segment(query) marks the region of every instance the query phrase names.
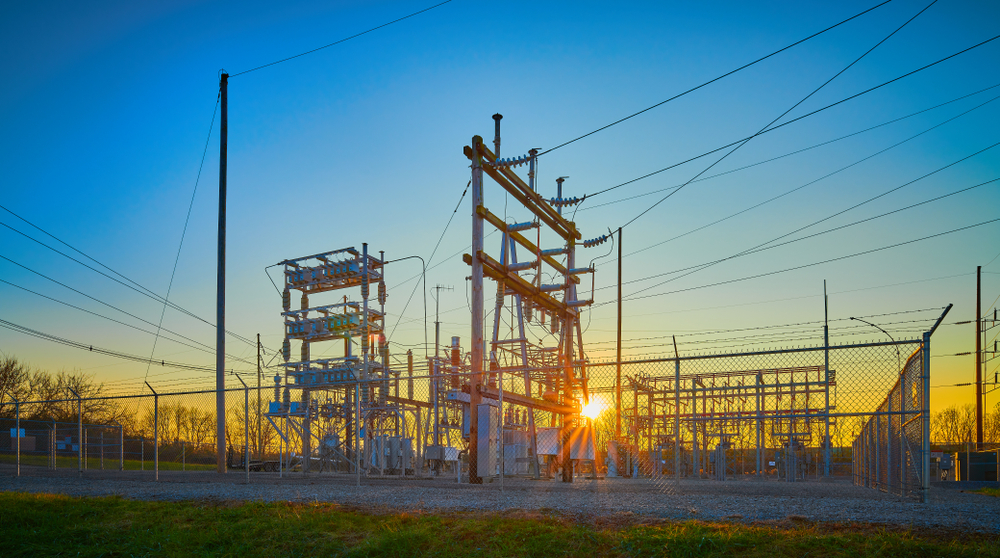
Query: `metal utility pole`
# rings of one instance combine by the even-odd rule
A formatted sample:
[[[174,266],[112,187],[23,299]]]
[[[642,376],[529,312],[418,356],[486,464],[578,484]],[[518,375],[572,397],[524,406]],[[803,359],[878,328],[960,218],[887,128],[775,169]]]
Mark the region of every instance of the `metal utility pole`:
[[[831,464],[830,413],[830,378],[829,355],[829,336],[828,313],[828,301],[826,285],[826,280],[824,280],[824,347],[825,413],[824,456],[824,477],[829,477]]]
[[[621,410],[622,406],[621,393],[621,370],[622,348],[622,229],[620,226],[618,230],[618,263],[617,308],[617,313],[616,378],[615,390],[616,396],[616,406],[615,425],[616,439],[621,440]]]
[[[434,286],[435,294],[435,302],[436,306],[435,311],[435,358],[439,358],[440,340],[439,338],[440,334],[439,307],[439,296],[441,290],[452,290],[454,287],[438,285]]]
[[[975,372],[976,406],[976,443],[977,451],[983,451],[983,403],[982,380],[982,334],[981,319],[982,315],[981,308],[981,266],[977,266],[977,284],[975,329],[976,333],[975,348],[975,364],[976,368]]]
[[[260,335],[258,332],[257,337],[257,399],[256,405],[257,423],[257,435],[258,441],[257,446],[258,458],[263,460],[263,442],[262,429],[261,396],[261,382],[262,378],[261,353],[262,346],[260,340]]]
[[[224,374],[225,356],[225,257],[226,233],[227,142],[228,130],[227,99],[228,74],[222,72],[220,82],[221,121],[220,128],[220,151],[218,241],[217,302],[217,311],[216,390],[217,446],[217,472],[226,473],[225,408],[225,378]]]

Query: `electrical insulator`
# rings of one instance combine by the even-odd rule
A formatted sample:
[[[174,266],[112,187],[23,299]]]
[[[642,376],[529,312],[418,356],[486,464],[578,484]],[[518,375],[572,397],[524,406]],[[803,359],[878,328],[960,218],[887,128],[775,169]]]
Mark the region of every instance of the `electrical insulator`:
[[[384,281],[379,280],[378,289],[378,299],[380,304],[384,306],[386,302],[387,296],[386,287]]]
[[[530,301],[526,300],[524,304],[524,312],[525,320],[530,323],[532,319],[533,306]]]
[[[274,391],[274,401],[278,404],[281,400],[280,387],[281,377],[277,373],[274,377],[274,384],[275,382]]]
[[[362,273],[362,280],[361,285],[362,297],[366,299],[369,297],[369,288],[368,273]]]
[[[286,312],[290,310],[290,291],[286,287],[282,294],[282,302],[283,308]]]
[[[288,386],[286,385],[283,391],[282,402],[282,408],[287,411],[290,407],[290,391]]]
[[[559,330],[560,320],[556,319],[554,315],[551,320],[551,332],[554,334],[558,334]]]
[[[300,301],[302,310],[308,309],[308,297],[307,295],[304,291],[302,295]]]
[[[585,200],[586,196],[580,198],[575,197],[571,198],[551,198],[547,201],[554,207],[563,207],[575,205]]]
[[[288,362],[290,358],[290,343],[287,338],[283,340],[282,349],[282,355],[285,362]]]
[[[303,341],[300,353],[302,362],[308,362],[310,359],[309,343]]]
[[[600,235],[602,236],[592,239],[586,240],[582,243],[585,248],[593,247],[602,244],[608,240],[609,235]]]

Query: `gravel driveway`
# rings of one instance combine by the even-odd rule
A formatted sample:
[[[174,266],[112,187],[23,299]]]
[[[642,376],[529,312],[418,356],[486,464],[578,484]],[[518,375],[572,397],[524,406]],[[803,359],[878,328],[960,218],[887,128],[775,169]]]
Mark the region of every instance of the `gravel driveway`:
[[[190,499],[331,502],[367,508],[492,511],[549,509],[571,514],[608,515],[628,512],[661,518],[684,519],[690,518],[747,521],[798,519],[813,521],[855,521],[919,527],[929,527],[1000,533],[1000,498],[964,492],[974,486],[956,483],[937,483],[930,489],[930,502],[925,504],[850,485],[850,480],[792,482],[737,480],[732,481],[621,479],[588,480],[580,478],[571,484],[545,480],[505,479],[502,492],[498,482],[477,486],[455,483],[454,479],[363,479],[360,487],[352,475],[294,473],[280,478],[274,473],[253,473],[250,485],[241,471],[222,475],[212,472],[160,472],[160,481],[154,481],[152,472],[85,471],[83,478],[74,470],[51,471],[43,468],[22,467],[22,476],[16,477],[12,466],[0,466],[0,490],[75,495],[112,495],[145,500],[186,500]]]

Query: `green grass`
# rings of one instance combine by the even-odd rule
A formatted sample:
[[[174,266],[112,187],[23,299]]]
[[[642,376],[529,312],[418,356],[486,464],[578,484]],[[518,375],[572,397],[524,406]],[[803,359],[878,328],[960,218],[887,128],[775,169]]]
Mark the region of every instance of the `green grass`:
[[[975,490],[968,491],[966,492],[982,494],[995,497],[1000,497],[1000,488],[983,487]]]
[[[920,530],[878,528],[868,525],[819,524],[804,522],[747,525],[735,523],[690,521],[679,522],[650,520],[631,515],[576,520],[547,512],[511,512],[502,514],[365,512],[330,504],[182,502],[149,502],[110,498],[85,498],[0,492],[0,548],[5,556],[205,556],[345,556],[360,557],[383,556],[519,556],[584,556],[588,558],[658,556],[698,557],[721,556],[781,557],[790,556],[1000,556],[996,537]]]
[[[47,467],[50,459],[45,455],[22,454],[21,459],[21,465]],[[152,455],[146,461],[125,459],[124,464],[125,470],[141,470],[144,466],[144,470],[153,471]],[[57,456],[57,469],[76,469],[78,465],[78,457]],[[183,470],[199,471],[216,469],[216,464],[201,464],[189,462],[183,465]],[[159,463],[159,469],[165,471],[182,470],[182,462],[165,461],[161,459]],[[117,470],[119,465],[119,457],[106,455],[104,462],[104,471]],[[100,457],[90,456],[87,461],[87,470],[100,470]],[[4,454],[0,456],[0,463],[12,464],[16,463],[16,455]]]

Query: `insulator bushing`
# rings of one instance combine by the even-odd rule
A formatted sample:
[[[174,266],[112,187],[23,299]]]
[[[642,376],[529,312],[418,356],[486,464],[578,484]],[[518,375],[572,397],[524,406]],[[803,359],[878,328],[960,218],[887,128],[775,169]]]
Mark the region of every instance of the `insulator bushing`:
[[[282,345],[282,355],[286,363],[290,360],[290,344],[289,339],[285,338]]]
[[[290,291],[286,287],[282,294],[282,304],[283,308],[286,312],[290,310]]]
[[[384,306],[386,302],[387,298],[387,294],[386,287],[384,281],[379,281],[378,288],[378,299],[380,304]]]
[[[308,297],[308,296],[304,291],[303,293],[300,300],[302,310],[309,308]]]
[[[302,362],[306,362],[310,360],[310,356],[309,343],[303,341],[300,353]]]
[[[368,298],[370,291],[369,289],[368,274],[363,272],[362,277],[361,290],[363,298]]]

